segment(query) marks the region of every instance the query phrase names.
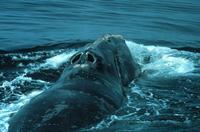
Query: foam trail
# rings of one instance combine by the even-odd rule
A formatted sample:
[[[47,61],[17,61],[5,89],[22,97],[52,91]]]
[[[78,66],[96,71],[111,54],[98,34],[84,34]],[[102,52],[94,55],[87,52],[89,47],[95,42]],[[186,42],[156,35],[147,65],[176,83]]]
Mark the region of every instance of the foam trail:
[[[166,75],[164,76],[171,75],[184,74],[190,72],[192,72],[195,68],[194,69],[194,64],[192,60],[184,57],[185,56],[177,56],[175,55],[181,51],[179,51],[167,47],[153,46],[143,46],[145,45],[134,43],[136,42],[128,41],[126,39],[126,43],[131,52],[132,55],[141,66],[143,71],[150,73],[155,76],[160,75]],[[186,55],[189,53],[187,52],[183,52],[181,53]]]

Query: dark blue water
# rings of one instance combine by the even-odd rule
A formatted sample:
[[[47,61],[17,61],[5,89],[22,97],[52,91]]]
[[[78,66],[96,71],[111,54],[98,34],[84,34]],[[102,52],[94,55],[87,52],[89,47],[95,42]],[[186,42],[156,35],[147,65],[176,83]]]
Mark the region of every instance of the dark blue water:
[[[156,44],[170,45],[199,47],[200,37],[199,39],[200,31],[200,0],[167,0],[163,1],[147,0],[125,0],[121,1],[113,0],[108,1],[106,0],[89,0],[85,1],[79,0],[74,1],[62,0],[54,0],[50,1],[44,0],[30,1],[20,0],[16,1],[10,0],[2,0],[0,3],[0,49],[5,49],[27,47],[58,41],[76,39],[84,40],[89,39],[94,39],[106,33],[122,34],[129,39],[148,42],[149,41],[157,42]]]
[[[2,0],[0,3],[0,131],[7,132],[10,117],[31,100],[35,96],[52,86],[60,76],[66,62],[74,54],[83,46],[107,33],[120,34],[124,36],[132,55],[141,67],[142,75],[130,84],[130,90],[127,94],[128,100],[122,108],[97,124],[88,129],[87,131],[135,131],[139,132],[148,131],[193,131],[200,131],[200,36],[200,0],[167,0],[163,1],[147,0],[90,0],[84,1],[78,0],[74,1],[54,0],[49,1],[45,0],[30,1],[20,0],[16,1],[12,0]]]

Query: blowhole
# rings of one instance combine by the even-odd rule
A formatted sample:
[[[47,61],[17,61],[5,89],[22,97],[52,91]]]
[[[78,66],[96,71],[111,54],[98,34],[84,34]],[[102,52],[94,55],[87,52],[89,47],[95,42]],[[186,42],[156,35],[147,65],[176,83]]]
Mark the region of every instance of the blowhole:
[[[73,64],[77,62],[80,58],[82,54],[83,53],[80,53],[76,55],[72,58],[71,63]]]
[[[88,53],[87,54],[87,60],[92,63],[96,62],[95,61],[95,58],[92,54]]]

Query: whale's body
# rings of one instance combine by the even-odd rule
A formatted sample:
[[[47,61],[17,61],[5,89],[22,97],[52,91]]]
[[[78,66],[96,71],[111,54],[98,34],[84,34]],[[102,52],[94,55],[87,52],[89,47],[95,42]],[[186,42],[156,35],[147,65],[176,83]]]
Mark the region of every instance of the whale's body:
[[[82,128],[87,128],[101,120],[121,107],[125,98],[124,93],[124,88],[139,74],[139,68],[138,66],[132,57],[128,48],[125,43],[124,39],[120,36],[116,35],[107,35],[84,47],[83,47],[81,51],[77,53],[67,62],[66,67],[61,76],[54,86],[34,98],[26,105],[17,112],[11,119],[9,123],[9,132],[64,132],[68,131],[79,130]]]

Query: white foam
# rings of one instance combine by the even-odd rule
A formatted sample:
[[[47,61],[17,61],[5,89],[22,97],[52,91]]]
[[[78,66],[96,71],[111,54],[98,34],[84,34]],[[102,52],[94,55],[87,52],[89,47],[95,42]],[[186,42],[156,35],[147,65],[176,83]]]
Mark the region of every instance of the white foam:
[[[15,94],[14,91],[16,87],[14,84],[22,84],[22,85],[26,82],[31,82],[32,80],[33,79],[29,77],[25,77],[25,73],[17,77],[10,81],[4,81],[0,87],[3,88],[9,87],[10,88],[10,92],[14,94],[20,98],[15,102],[10,104],[0,103],[0,132],[7,132],[8,128],[8,122],[10,118],[10,115],[17,112],[24,104],[28,103],[30,99],[42,92],[43,91],[34,91],[28,95],[19,94]],[[41,80],[34,80],[41,83],[48,83]]]
[[[135,85],[136,86],[131,87],[131,92],[134,93],[135,93],[141,96],[141,97],[145,97],[145,95],[142,91],[139,86]]]
[[[142,67],[142,71],[147,72],[151,75],[157,76],[158,75],[162,75],[166,76],[171,75],[184,74],[190,72],[192,72],[195,68],[192,60],[184,57],[185,56],[176,56],[177,53],[181,51],[179,51],[167,47],[155,46],[145,46],[141,44],[138,44],[134,42],[130,41],[126,41],[126,43],[131,52],[132,55],[141,66]],[[183,54],[187,54],[187,52],[182,52]]]
[[[29,82],[33,80],[29,77],[25,77],[25,74],[23,74],[17,77],[11,81],[4,81],[0,87],[5,88],[5,87],[9,87],[12,93],[13,91],[15,88],[16,87],[12,85],[14,84],[21,83],[22,85],[25,81]]]
[[[74,50],[69,52],[60,54],[50,58],[46,59],[44,63],[38,66],[36,65],[31,66],[31,69],[24,69],[24,73],[11,81],[4,81],[1,86],[2,88],[9,87],[12,93],[16,87],[12,84],[16,84],[18,83],[22,84],[26,81],[30,82],[31,80],[32,82],[32,78],[28,77],[25,77],[25,75],[29,72],[33,71],[38,70],[43,67],[50,68],[59,68],[59,66],[68,61],[71,56],[77,52]],[[8,122],[10,119],[10,115],[17,112],[21,107],[27,103],[35,96],[41,93],[43,91],[34,91],[28,95],[19,95],[18,94],[19,98],[16,102],[9,104],[5,104],[1,103],[0,106],[0,132],[7,132],[8,130],[9,125]],[[42,83],[48,83],[41,80],[35,80]],[[20,58],[27,59],[26,55]],[[13,59],[18,59],[17,57],[13,57]],[[3,75],[2,73],[1,75]]]
[[[18,55],[14,55],[12,58],[12,60],[17,60],[15,61],[22,60],[36,60],[42,57],[40,56],[42,55],[29,56],[31,55],[16,54]]]
[[[9,87],[12,93],[16,87],[12,84],[16,84],[18,83],[23,84],[23,83],[28,81],[28,82],[32,81],[32,78],[28,77],[25,77],[25,76],[28,72],[37,70],[43,67],[50,68],[59,68],[59,66],[68,61],[71,56],[77,52],[74,50],[72,50],[72,51],[60,54],[50,58],[46,59],[44,63],[38,66],[37,65],[31,66],[31,69],[24,69],[24,73],[11,81],[4,81],[1,86],[2,88]],[[19,98],[16,102],[9,104],[5,104],[1,103],[0,106],[0,131],[3,132],[7,132],[8,130],[8,126],[9,126],[8,122],[10,119],[10,115],[17,112],[21,107],[27,103],[35,96],[41,93],[43,91],[34,91],[28,95],[19,95],[18,94]],[[20,58],[27,59],[28,59],[27,56],[20,56]],[[42,83],[48,83],[41,80],[35,80]],[[18,58],[14,56],[13,59],[17,60]],[[2,74],[0,74],[0,75],[4,75]]]
[[[43,65],[42,63],[42,67],[43,67],[58,68],[59,66],[68,61],[70,57],[76,53],[77,52],[73,50],[67,53],[63,53],[47,59]]]
[[[16,113],[23,105],[27,104],[30,100],[31,99],[42,92],[43,91],[34,91],[28,95],[21,95],[20,99],[14,103],[10,104],[5,104],[3,108],[3,106],[1,106],[0,113],[0,131],[3,132],[7,132],[8,130],[9,125],[8,122],[10,118],[11,114]]]

